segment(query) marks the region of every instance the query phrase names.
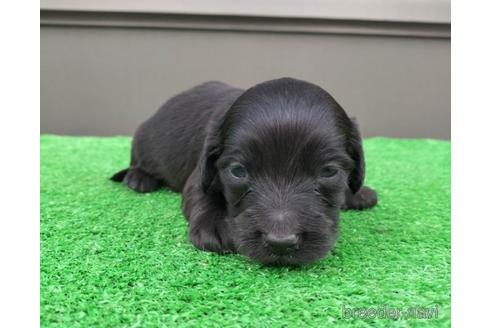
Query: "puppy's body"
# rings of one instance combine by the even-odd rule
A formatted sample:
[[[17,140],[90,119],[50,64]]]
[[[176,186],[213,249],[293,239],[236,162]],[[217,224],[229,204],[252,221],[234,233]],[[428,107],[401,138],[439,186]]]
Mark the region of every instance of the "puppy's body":
[[[377,200],[375,192],[362,186],[364,177],[364,161],[359,132],[342,109],[328,93],[315,85],[302,81],[285,78],[263,83],[245,91],[219,82],[208,82],[171,98],[158,112],[139,127],[133,139],[130,168],[116,173],[112,179],[123,182],[136,191],[149,192],[164,186],[183,193],[183,211],[189,223],[190,239],[197,248],[217,252],[233,251],[241,253],[263,263],[294,264],[306,263],[323,257],[333,245],[337,234],[339,208],[361,209],[373,206]]]
[[[168,101],[150,118],[137,129],[133,140],[130,167],[124,181],[133,189],[140,192],[151,192],[163,185],[177,192],[181,192],[187,179],[195,168],[206,137],[206,129],[211,120],[223,116],[237,98],[242,94],[243,90],[232,87],[220,82],[208,82],[195,87],[172,98]]]

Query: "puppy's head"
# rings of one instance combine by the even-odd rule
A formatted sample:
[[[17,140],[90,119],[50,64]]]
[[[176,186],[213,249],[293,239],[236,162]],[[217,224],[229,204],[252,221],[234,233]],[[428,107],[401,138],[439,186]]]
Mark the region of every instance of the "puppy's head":
[[[239,253],[265,264],[302,264],[322,258],[332,247],[336,239],[340,209],[347,188],[356,193],[364,181],[364,164],[360,137],[357,129],[342,109],[328,93],[316,86],[306,82],[290,79],[281,79],[260,84],[248,90],[238,99],[208,138],[202,172],[202,185],[206,193],[220,194],[231,227],[234,242]]]

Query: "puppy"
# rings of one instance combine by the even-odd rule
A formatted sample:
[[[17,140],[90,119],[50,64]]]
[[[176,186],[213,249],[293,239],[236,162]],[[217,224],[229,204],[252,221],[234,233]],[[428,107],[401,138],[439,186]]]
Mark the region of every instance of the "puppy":
[[[337,102],[323,89],[311,83],[290,78],[283,78],[259,84],[245,91],[219,82],[207,82],[175,96],[166,103],[149,119],[138,128],[133,139],[130,167],[115,174],[111,180],[122,182],[137,192],[152,192],[164,186],[174,191],[183,192],[182,208],[189,225],[189,238],[197,249],[215,252],[237,252],[265,264],[298,265],[322,259],[333,246],[337,236],[340,209],[362,209],[374,206],[378,202],[375,191],[363,185],[365,165],[360,135],[356,124],[350,120]]]

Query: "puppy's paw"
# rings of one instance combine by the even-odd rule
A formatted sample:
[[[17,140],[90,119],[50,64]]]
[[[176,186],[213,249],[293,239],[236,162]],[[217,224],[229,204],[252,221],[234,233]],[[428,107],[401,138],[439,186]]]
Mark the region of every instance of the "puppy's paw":
[[[216,220],[197,226],[190,226],[189,237],[193,245],[197,248],[201,250],[220,253],[234,252],[234,246],[227,223],[223,220]]]
[[[162,186],[162,182],[144,171],[140,169],[136,168],[129,169],[124,178],[123,181],[128,187],[138,192],[144,193],[148,192],[152,192],[158,190]]]
[[[350,209],[361,210],[375,206],[377,203],[377,195],[376,191],[364,185],[356,194],[352,194],[351,192],[347,192],[346,195],[345,203],[342,207],[342,209]]]

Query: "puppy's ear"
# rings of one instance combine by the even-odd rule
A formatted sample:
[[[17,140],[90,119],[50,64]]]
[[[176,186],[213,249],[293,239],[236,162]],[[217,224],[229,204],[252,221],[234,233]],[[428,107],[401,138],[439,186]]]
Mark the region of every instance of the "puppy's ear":
[[[220,156],[223,150],[223,148],[220,131],[222,122],[217,122],[212,125],[208,131],[201,156],[198,164],[198,168],[201,180],[201,187],[204,193],[208,193],[215,190],[216,191],[220,188],[217,176],[217,171],[216,162]]]
[[[354,167],[349,175],[349,179],[348,184],[353,194],[359,191],[362,186],[364,182],[365,172],[365,163],[361,137],[356,121],[352,117],[351,122],[351,126],[347,142],[347,151],[349,155],[352,159],[354,163]]]

